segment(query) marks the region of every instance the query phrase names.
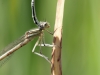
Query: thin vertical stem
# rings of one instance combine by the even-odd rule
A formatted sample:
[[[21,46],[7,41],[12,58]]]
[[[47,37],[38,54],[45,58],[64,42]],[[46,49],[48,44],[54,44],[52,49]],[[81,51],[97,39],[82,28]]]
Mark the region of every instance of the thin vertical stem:
[[[52,52],[51,65],[51,75],[62,75],[62,71],[61,60],[61,56],[62,42],[62,26],[63,18],[64,8],[64,4],[65,0],[58,0],[57,4],[56,13],[55,25],[54,32],[55,30],[54,36],[53,43],[55,46],[53,48]]]

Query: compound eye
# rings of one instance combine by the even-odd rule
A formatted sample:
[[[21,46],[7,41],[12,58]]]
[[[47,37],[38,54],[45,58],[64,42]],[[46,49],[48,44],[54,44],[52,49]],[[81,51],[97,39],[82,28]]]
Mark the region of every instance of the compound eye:
[[[40,26],[42,27],[39,28],[49,28],[50,26],[48,22],[40,22]]]
[[[47,22],[43,25],[46,26],[47,26]]]
[[[46,22],[45,25],[46,28],[49,28],[50,27],[49,23]]]

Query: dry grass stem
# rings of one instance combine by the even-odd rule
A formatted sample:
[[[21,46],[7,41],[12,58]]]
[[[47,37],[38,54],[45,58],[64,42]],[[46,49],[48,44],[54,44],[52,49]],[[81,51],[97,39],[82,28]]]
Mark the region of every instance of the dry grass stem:
[[[51,75],[62,75],[62,71],[61,60],[61,56],[62,42],[62,27],[63,23],[62,25],[63,20],[64,8],[64,4],[65,0],[58,0],[57,5],[56,14],[55,25],[54,32],[55,30],[54,36],[53,43],[55,46],[53,48],[52,52],[51,65]]]

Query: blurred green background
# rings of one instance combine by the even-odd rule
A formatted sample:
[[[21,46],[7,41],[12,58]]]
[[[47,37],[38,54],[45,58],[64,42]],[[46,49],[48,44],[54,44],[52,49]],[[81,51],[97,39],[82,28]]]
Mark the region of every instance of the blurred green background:
[[[100,39],[100,0],[66,0],[65,3],[64,17],[63,26],[63,35],[62,62],[62,69],[63,75],[100,75]],[[31,0],[0,0],[0,48],[1,50],[10,43],[17,39],[21,36],[28,30],[37,27],[33,22],[31,15]],[[20,49],[14,53],[10,59],[1,67],[0,68],[0,75],[50,75],[50,64],[44,59],[36,55],[31,52],[34,45],[37,40],[37,38],[36,38],[25,46]],[[57,0],[36,0],[35,3],[36,8],[37,16],[39,20],[43,21],[45,20],[49,22],[51,26],[49,29],[49,30],[53,32],[54,27],[55,19],[56,8]],[[51,58],[51,48],[45,47],[42,48],[44,54],[50,58]],[[48,43],[52,43],[52,36],[46,32],[45,33],[45,42]],[[39,47],[38,48],[37,46],[36,51],[39,51]]]

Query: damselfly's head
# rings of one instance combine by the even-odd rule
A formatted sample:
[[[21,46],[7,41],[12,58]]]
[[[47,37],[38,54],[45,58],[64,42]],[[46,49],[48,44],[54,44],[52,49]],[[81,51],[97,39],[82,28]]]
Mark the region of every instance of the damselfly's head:
[[[50,26],[48,22],[40,22],[40,29],[43,30],[46,28],[49,28]]]

